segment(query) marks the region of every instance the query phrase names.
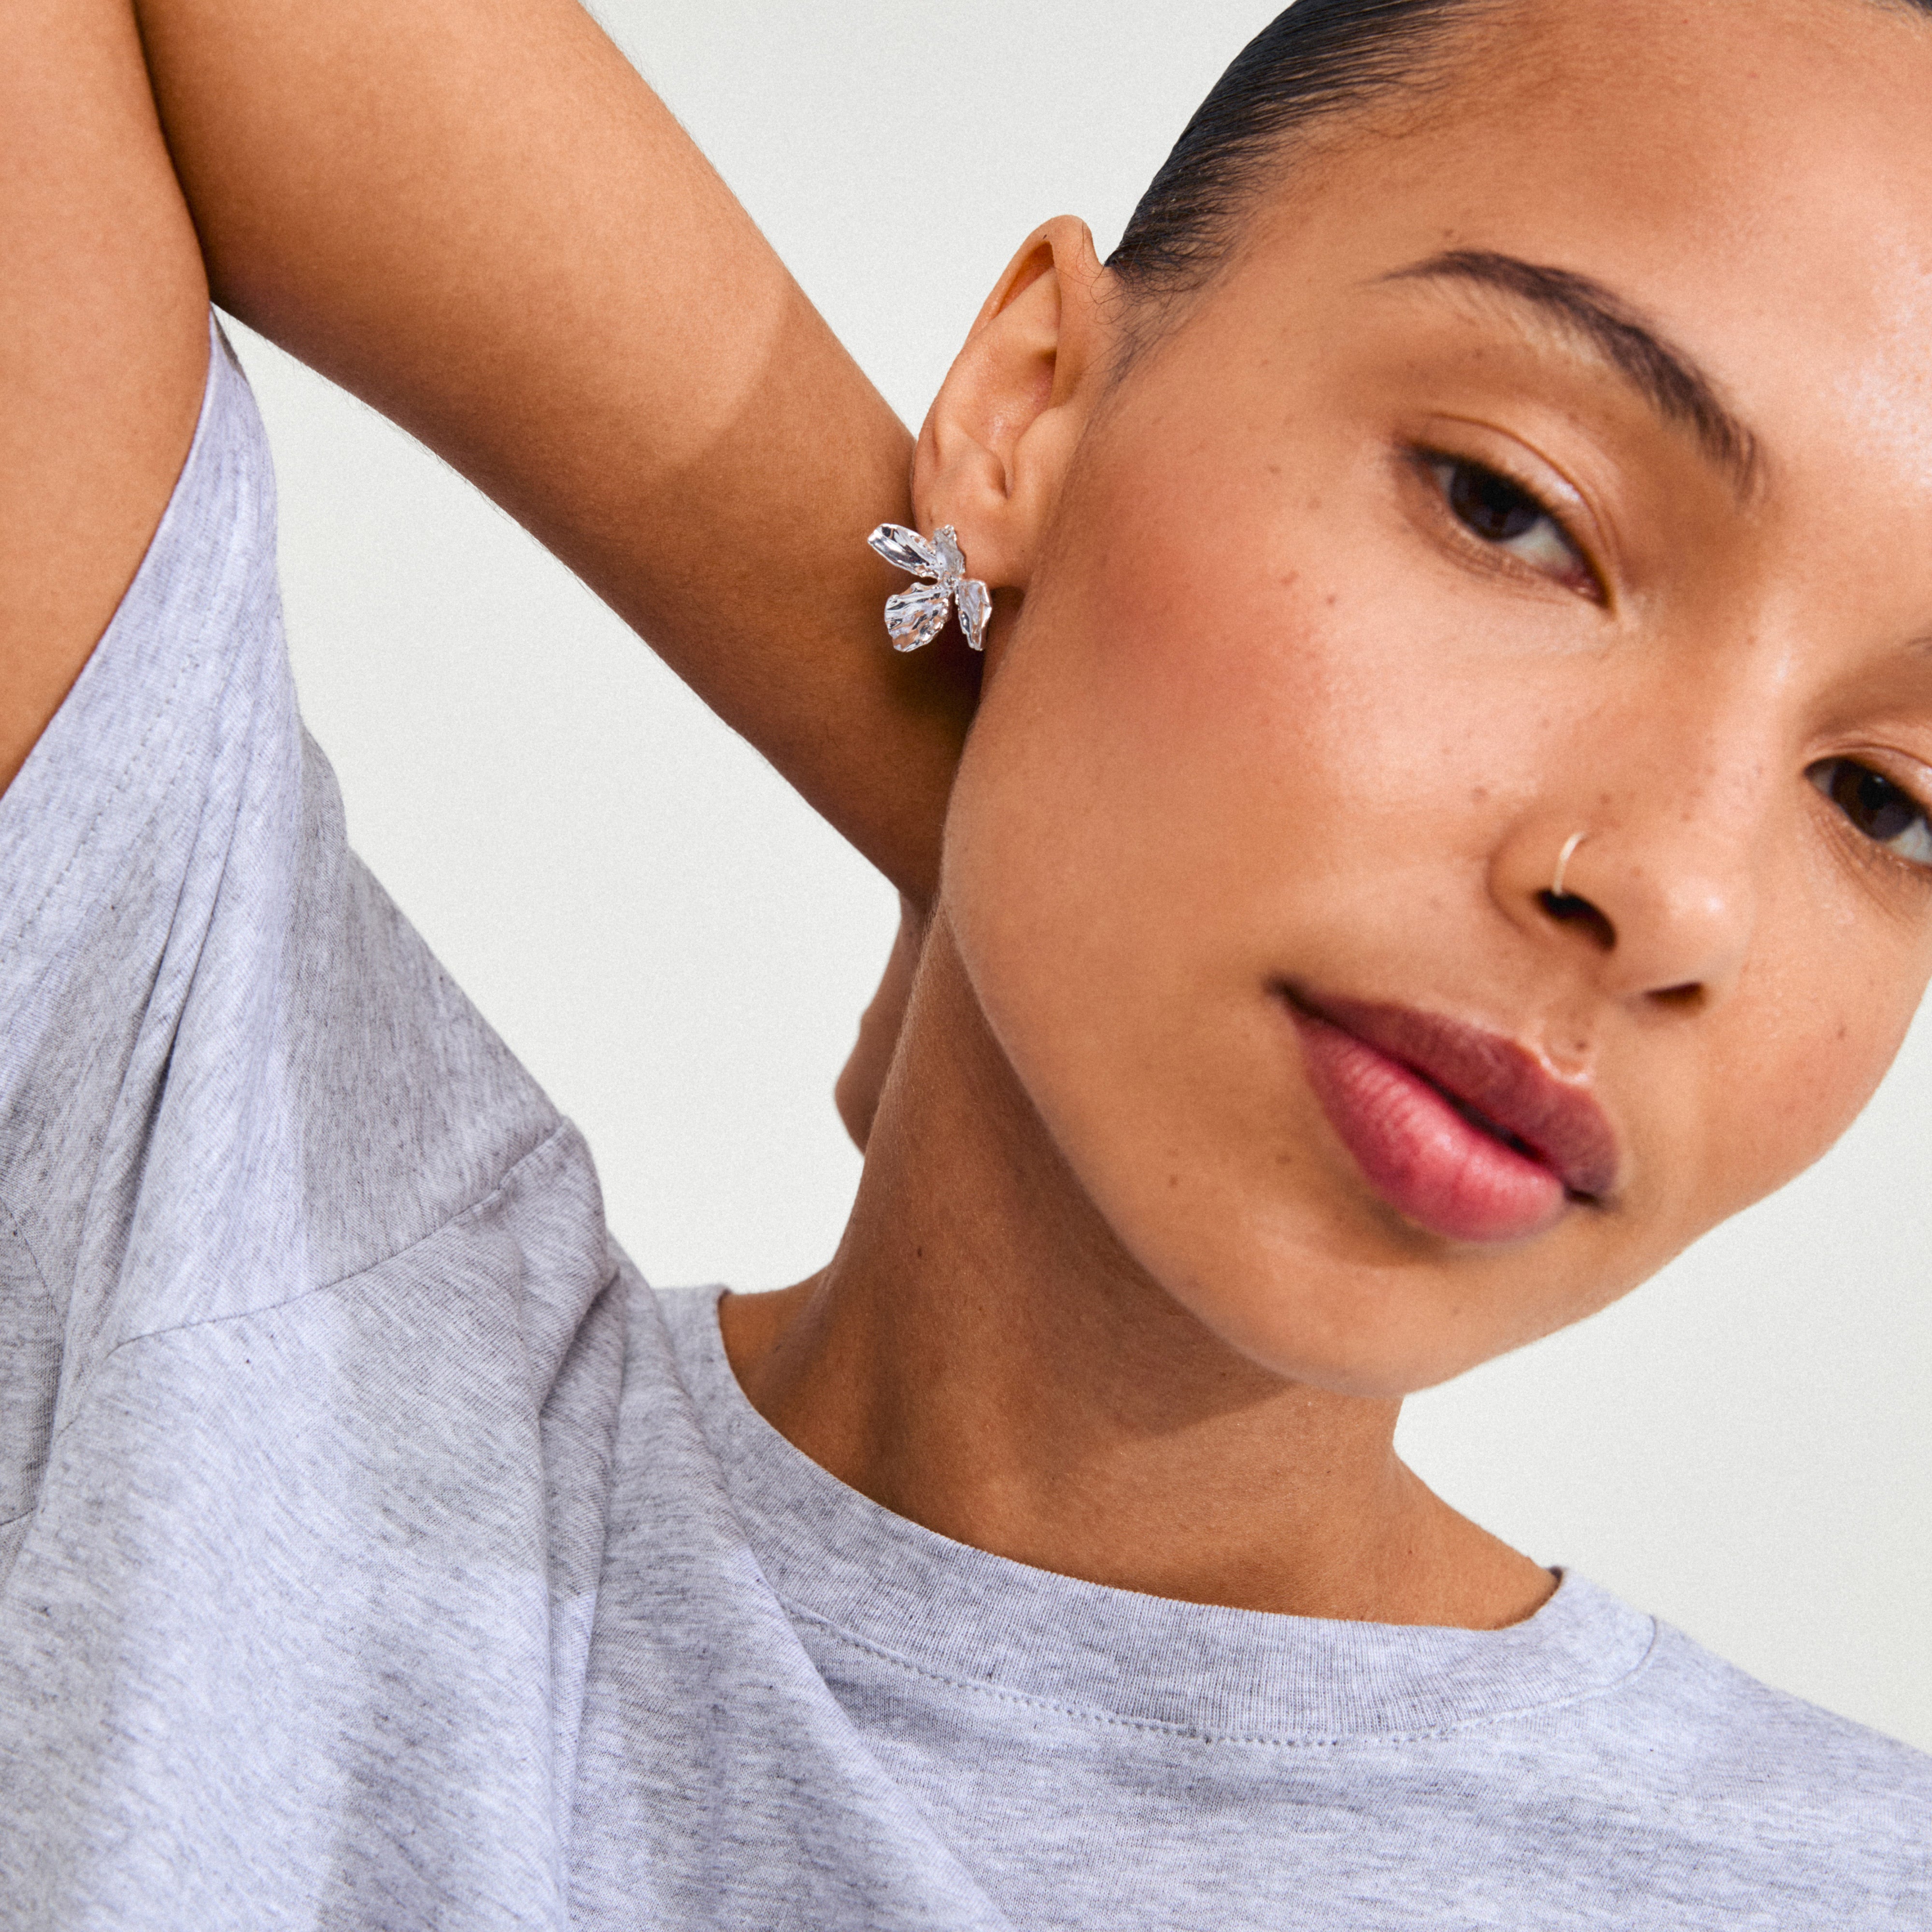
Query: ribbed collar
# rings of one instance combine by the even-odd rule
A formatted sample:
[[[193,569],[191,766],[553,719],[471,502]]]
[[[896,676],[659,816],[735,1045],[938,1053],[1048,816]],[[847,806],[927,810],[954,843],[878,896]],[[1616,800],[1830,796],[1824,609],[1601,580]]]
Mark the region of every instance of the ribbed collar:
[[[678,1364],[752,1550],[771,1586],[790,1610],[961,1684],[996,1687],[1098,1719],[1154,1724],[1204,1736],[1300,1744],[1353,1737],[1385,1738],[1477,1723],[1604,1694],[1643,1666],[1656,1637],[1654,1622],[1572,1573],[1540,1611],[1522,1624],[1496,1632],[1319,1620],[1173,1601],[1061,1576],[961,1544],[895,1515],[830,1476],[760,1417],[740,1388],[724,1354],[716,1317],[718,1288],[662,1295]]]

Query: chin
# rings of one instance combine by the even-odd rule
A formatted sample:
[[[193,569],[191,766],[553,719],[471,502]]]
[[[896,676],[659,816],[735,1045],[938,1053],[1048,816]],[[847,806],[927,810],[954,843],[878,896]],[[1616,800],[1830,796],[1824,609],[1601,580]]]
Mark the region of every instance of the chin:
[[[1575,1226],[1502,1246],[1456,1246],[1407,1225],[1364,1191],[1334,1185],[1289,1207],[1276,1200],[1244,1213],[1224,1201],[1216,1211],[1180,1222],[1170,1216],[1124,1214],[1113,1221],[1117,1236],[1166,1295],[1228,1348],[1280,1380],[1342,1396],[1394,1400],[1438,1384],[1600,1310],[1654,1269],[1608,1267]]]
[[[1394,1312],[1380,1294],[1312,1295],[1275,1284],[1241,1292],[1178,1296],[1190,1312],[1228,1347],[1282,1381],[1342,1396],[1377,1400],[1396,1400],[1448,1380],[1512,1346],[1442,1334],[1424,1310]]]

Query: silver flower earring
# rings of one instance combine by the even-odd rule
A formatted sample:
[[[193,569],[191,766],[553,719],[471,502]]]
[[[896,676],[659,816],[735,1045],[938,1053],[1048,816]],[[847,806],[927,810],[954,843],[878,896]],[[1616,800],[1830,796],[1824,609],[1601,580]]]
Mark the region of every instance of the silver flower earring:
[[[870,547],[888,562],[923,580],[889,598],[884,608],[885,623],[896,650],[910,652],[931,642],[944,627],[952,604],[956,599],[961,628],[970,649],[982,651],[991,609],[990,594],[985,583],[965,577],[965,562],[952,526],[941,526],[930,540],[906,526],[889,523],[876,527],[868,539]]]

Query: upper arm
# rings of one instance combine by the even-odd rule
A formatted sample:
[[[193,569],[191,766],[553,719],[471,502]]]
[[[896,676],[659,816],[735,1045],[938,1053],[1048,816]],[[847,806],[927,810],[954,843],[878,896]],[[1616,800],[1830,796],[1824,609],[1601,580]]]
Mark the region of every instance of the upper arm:
[[[8,9],[6,55],[0,67],[0,788],[10,782],[83,665],[139,566],[184,460],[198,413],[208,353],[207,292],[196,238],[160,130],[134,20],[122,0],[19,0]]]
[[[899,580],[864,544],[874,524],[908,520],[910,439],[682,128],[577,0],[135,0],[159,111],[220,305],[419,436],[577,571],[693,688],[902,887],[930,889],[946,797],[973,693],[962,652],[897,658],[885,646],[880,611]]]
[[[139,564],[190,442],[204,376],[209,280],[215,300],[422,437],[564,558],[902,889],[930,890],[950,777],[972,700],[970,673],[934,651],[910,664],[884,649],[878,613],[897,579],[862,543],[876,523],[908,518],[910,439],[673,118],[574,0],[318,0],[298,8],[250,0],[15,0],[0,85],[0,783],[11,778],[80,668]]]

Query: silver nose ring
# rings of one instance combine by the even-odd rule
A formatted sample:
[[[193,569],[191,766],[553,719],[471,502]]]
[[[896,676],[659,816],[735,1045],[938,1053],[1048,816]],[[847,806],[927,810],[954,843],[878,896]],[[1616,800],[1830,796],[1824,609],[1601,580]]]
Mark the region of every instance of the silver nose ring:
[[[1562,848],[1557,862],[1550,890],[1551,896],[1558,898],[1565,898],[1565,881],[1568,869],[1573,856],[1588,836],[1586,832],[1580,831],[1571,835]]]

